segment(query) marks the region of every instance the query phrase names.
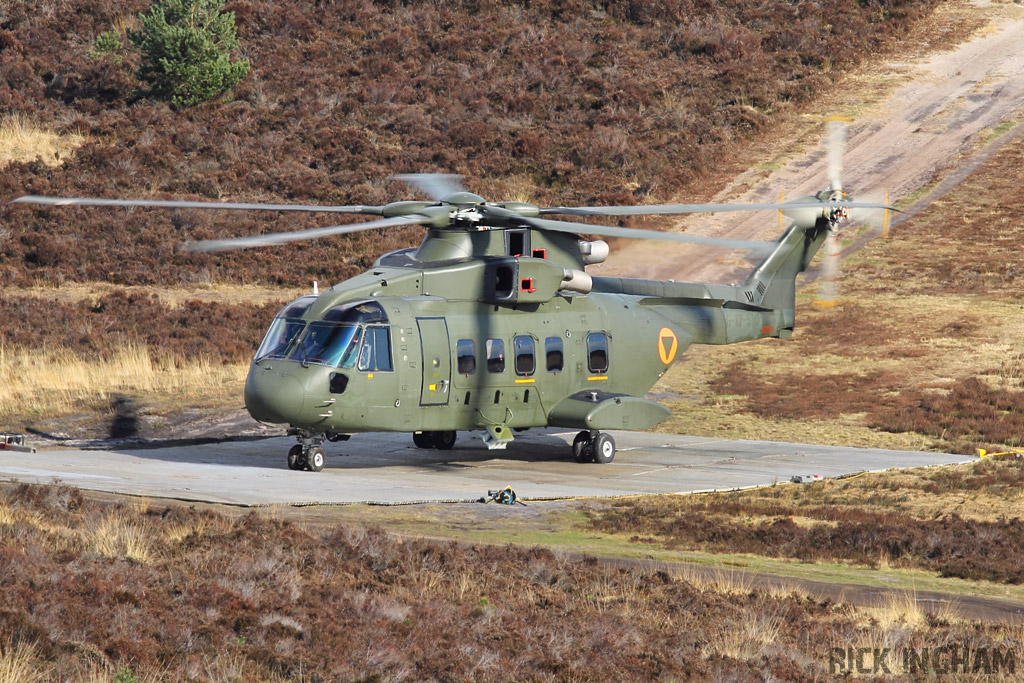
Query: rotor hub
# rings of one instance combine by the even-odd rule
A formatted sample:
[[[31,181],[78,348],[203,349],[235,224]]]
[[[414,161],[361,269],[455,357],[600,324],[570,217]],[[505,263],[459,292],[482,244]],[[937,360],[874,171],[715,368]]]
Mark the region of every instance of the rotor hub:
[[[482,197],[473,193],[464,191],[460,191],[446,196],[440,199],[442,204],[446,204],[458,207],[476,206],[485,204],[486,200]]]
[[[458,208],[452,212],[450,216],[451,224],[458,227],[471,228],[478,227],[484,217],[483,213],[476,205],[463,208]]]

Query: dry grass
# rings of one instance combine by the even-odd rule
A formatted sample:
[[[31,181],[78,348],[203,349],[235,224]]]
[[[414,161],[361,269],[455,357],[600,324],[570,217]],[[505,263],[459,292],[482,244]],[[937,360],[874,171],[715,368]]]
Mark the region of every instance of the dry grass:
[[[670,565],[669,570],[673,577],[685,581],[702,590],[718,593],[724,595],[747,595],[754,589],[754,579],[750,573],[721,567],[716,567],[710,570],[694,565]]]
[[[895,510],[921,521],[954,513],[965,519],[980,521],[995,521],[1001,517],[1013,516],[1021,509],[1024,493],[1020,488],[1021,470],[1020,460],[1010,457],[979,460],[963,465],[915,468],[892,472],[870,473],[846,480],[827,480],[813,484],[760,489],[725,495],[732,500],[793,505],[799,508],[822,505],[858,507]]]
[[[0,501],[0,526],[12,525],[18,521],[18,514],[8,505],[6,501]]]
[[[190,538],[198,539],[204,535],[208,528],[208,523],[206,519],[202,518],[196,518],[180,523],[167,525],[164,532],[167,539],[176,544],[181,543]]]
[[[287,288],[252,285],[239,285],[207,283],[156,288],[148,286],[119,285],[101,282],[63,283],[58,286],[40,285],[29,287],[5,287],[4,296],[17,297],[30,297],[70,304],[85,302],[95,304],[107,295],[118,293],[130,297],[136,295],[145,296],[156,295],[161,304],[173,310],[194,301],[232,305],[251,304],[283,304],[313,291],[311,282],[307,288]],[[325,288],[333,283],[319,282],[320,287]]]
[[[770,654],[771,649],[776,645],[785,624],[785,618],[782,614],[767,612],[758,612],[743,620],[726,623],[722,625],[721,633],[715,638],[703,644],[701,651],[703,657],[723,656],[743,661],[757,660],[762,656]]]
[[[0,119],[0,169],[14,162],[29,162],[38,160],[49,166],[58,166],[73,157],[75,151],[87,141],[85,137],[76,133],[58,133],[46,128],[35,125],[24,116],[17,114],[9,114]]]
[[[110,403],[115,395],[146,395],[147,401],[180,404],[239,403],[248,364],[216,365],[201,357],[186,361],[154,360],[148,348],[128,344],[97,359],[62,349],[10,349],[0,346],[0,418],[29,415],[69,415]]]
[[[915,629],[923,627],[927,622],[927,615],[920,605],[916,592],[892,592],[887,597],[886,601],[878,607],[866,607],[859,610],[875,625],[887,632],[897,625],[904,625]]]
[[[9,641],[0,642],[0,681],[7,683],[33,683],[41,679],[36,666],[40,661],[40,657],[36,647],[24,642],[14,644]]]
[[[90,533],[93,550],[105,558],[126,558],[146,565],[153,559],[152,548],[147,533],[143,527],[117,512],[113,512],[102,519],[97,527]]]

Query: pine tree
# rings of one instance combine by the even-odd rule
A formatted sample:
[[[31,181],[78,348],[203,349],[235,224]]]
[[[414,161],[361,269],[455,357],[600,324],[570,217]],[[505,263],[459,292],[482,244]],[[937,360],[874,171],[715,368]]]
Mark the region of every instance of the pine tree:
[[[143,29],[129,31],[129,41],[143,52],[143,59],[137,76],[151,86],[151,95],[169,99],[173,108],[184,108],[204,101],[231,88],[249,72],[249,60],[230,61],[230,53],[238,48],[233,12],[224,12],[224,0],[153,0],[147,12],[139,16]]]

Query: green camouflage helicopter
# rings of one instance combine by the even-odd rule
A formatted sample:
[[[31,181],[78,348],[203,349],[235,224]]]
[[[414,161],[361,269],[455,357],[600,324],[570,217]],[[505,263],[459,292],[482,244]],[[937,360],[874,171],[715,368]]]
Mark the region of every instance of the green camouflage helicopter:
[[[396,176],[431,197],[431,201],[401,201],[382,206],[313,206],[143,200],[65,199],[28,196],[14,201],[38,204],[331,212],[379,215],[372,222],[183,245],[186,250],[211,251],[262,246],[399,225],[423,225],[427,233],[420,247],[383,254],[367,272],[286,305],[275,318],[252,361],[245,387],[245,405],[254,420],[286,425],[299,442],[287,454],[290,469],[323,470],[323,441],[347,440],[352,434],[371,431],[411,432],[418,448],[452,449],[458,431],[483,431],[486,445],[500,449],[512,440],[512,430],[549,426],[581,430],[571,446],[578,462],[609,463],[615,456],[615,440],[602,429],[646,429],[668,418],[669,410],[643,396],[691,344],[725,344],[768,337],[788,338],[794,329],[795,279],[851,210],[891,208],[877,202],[854,202],[842,191],[838,176],[842,157],[830,153],[830,189],[786,203],[564,207],[542,208],[522,202],[490,202],[463,189],[455,175]],[[585,266],[602,262],[610,252],[606,242],[582,240],[579,234],[692,242],[767,252],[743,283],[735,286],[590,276]],[[552,214],[588,217],[758,210],[779,209],[793,221],[777,242],[744,242],[549,219]]]

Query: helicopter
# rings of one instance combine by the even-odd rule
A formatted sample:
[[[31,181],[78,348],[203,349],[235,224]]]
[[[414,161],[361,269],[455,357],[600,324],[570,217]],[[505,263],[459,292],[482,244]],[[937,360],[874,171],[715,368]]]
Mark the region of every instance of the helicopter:
[[[266,246],[393,226],[420,225],[427,231],[421,245],[381,255],[365,273],[290,302],[275,317],[252,360],[244,388],[245,406],[256,421],[284,425],[297,442],[286,455],[289,469],[321,472],[325,463],[324,441],[344,441],[361,432],[392,431],[411,433],[416,447],[449,450],[460,432],[479,432],[492,450],[507,447],[517,431],[539,426],[579,430],[570,448],[576,462],[610,463],[617,449],[608,429],[645,430],[665,420],[671,411],[644,396],[692,344],[726,344],[765,338],[789,338],[794,331],[795,281],[824,242],[855,212],[894,208],[884,203],[852,200],[842,189],[839,176],[842,154],[829,145],[829,188],[810,196],[773,204],[678,204],[623,206],[543,207],[519,201],[491,202],[463,188],[459,176],[435,174],[393,176],[421,191],[429,200],[402,200],[382,206],[332,206],[24,196],[13,202],[57,206],[103,206],[330,212],[378,216],[369,222],[184,244],[184,251],[215,251]],[[729,285],[590,276],[585,267],[603,262],[611,251],[606,241],[582,236],[697,242],[753,252],[762,258],[741,284]],[[553,219],[551,215],[591,218],[778,209],[793,221],[776,242],[750,242]]]

